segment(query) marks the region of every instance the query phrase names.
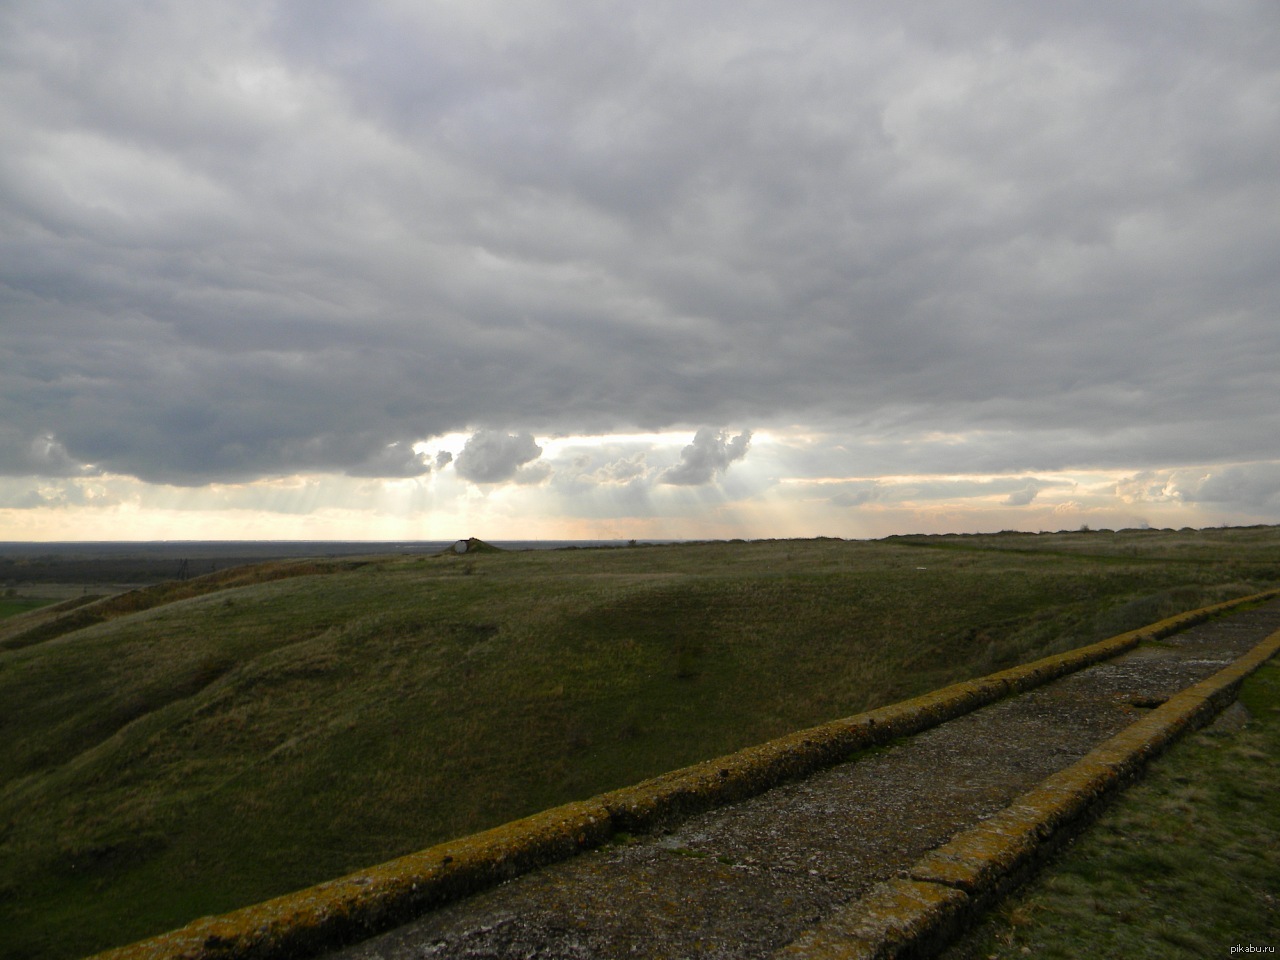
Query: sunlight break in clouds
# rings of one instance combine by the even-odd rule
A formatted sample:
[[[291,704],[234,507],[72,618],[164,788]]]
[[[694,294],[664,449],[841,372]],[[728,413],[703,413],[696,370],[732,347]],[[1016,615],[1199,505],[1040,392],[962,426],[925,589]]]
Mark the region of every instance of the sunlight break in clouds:
[[[323,475],[190,487],[155,485],[120,476],[74,477],[36,481],[0,477],[0,520],[13,539],[109,539],[125,528],[141,539],[241,539],[249,529],[277,539],[346,539],[357,525],[363,539],[454,539],[465,534],[501,539],[813,536],[876,537],[902,531],[949,532],[1008,529],[1059,530],[1087,524],[1095,528],[1201,526],[1224,522],[1256,522],[1275,502],[1280,463],[1239,464],[1220,471],[1207,468],[1128,475],[1121,471],[1027,475],[910,475],[871,477],[801,477],[784,475],[794,451],[784,434],[762,432],[735,448],[727,433],[706,428],[702,448],[679,435],[631,435],[558,438],[540,443],[542,456],[528,461],[545,471],[536,485],[520,484],[514,461],[532,451],[518,436],[503,434],[518,452],[504,454],[500,443],[494,462],[511,471],[507,478],[477,485],[456,473],[441,450],[430,475],[389,480]],[[731,470],[698,486],[669,484],[664,478],[690,463],[689,447],[719,451],[711,466],[728,465],[731,450],[744,449]],[[459,435],[452,440],[461,447],[474,438]],[[697,504],[697,522],[690,522],[691,503]]]

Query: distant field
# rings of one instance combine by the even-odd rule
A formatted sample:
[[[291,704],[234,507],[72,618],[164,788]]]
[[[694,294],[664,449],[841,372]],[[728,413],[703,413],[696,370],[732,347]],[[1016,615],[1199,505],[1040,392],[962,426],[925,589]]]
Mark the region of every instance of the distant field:
[[[268,563],[109,599],[20,615],[0,623],[0,957],[71,958],[252,902],[565,801],[589,795],[800,728],[1130,629],[1169,614],[1280,584],[1280,528],[895,538],[878,542],[768,541]]]
[[[54,602],[49,599],[19,596],[17,597],[0,597],[0,620],[37,609]]]

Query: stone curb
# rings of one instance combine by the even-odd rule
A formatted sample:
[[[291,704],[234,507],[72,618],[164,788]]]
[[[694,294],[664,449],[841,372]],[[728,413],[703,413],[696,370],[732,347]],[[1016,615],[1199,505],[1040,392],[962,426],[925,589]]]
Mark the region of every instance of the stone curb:
[[[1013,694],[1020,693],[1125,652],[1143,642],[1169,636],[1239,606],[1280,596],[1278,589],[1188,612],[1078,649],[947,687],[929,694],[808,729],[579,802],[563,805],[477,834],[454,840],[330,881],[219,916],[199,918],[182,928],[96,955],[97,960],[297,960],[387,931],[429,910],[604,843],[614,834],[648,832],[713,808],[737,802],[848,759],[853,753],[922,731]],[[941,898],[951,905],[957,898],[949,892]]]
[[[927,854],[901,877],[876,886],[870,892],[774,955],[789,960],[880,960],[932,956],[1009,890],[1021,884],[1051,852],[1076,833],[1154,757],[1185,733],[1204,724],[1235,699],[1242,681],[1280,651],[1280,631],[1276,631],[1231,665],[1179,693],[1069,767],[1053,775],[1000,812]]]

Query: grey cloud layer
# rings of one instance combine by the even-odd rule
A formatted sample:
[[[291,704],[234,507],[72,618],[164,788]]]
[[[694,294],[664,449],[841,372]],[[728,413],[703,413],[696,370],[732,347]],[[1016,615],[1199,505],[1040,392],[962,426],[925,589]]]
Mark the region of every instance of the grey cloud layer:
[[[1010,2],[848,5],[814,1],[775,7],[655,3],[622,13],[575,1],[512,5],[158,4],[147,7],[11,1],[0,9],[0,471],[67,476],[93,469],[188,484],[312,470],[408,477],[432,468],[409,445],[451,431],[479,427],[507,437],[694,426],[701,423],[815,424],[843,436],[882,436],[883,469],[1003,471],[1267,459],[1280,432],[1273,373],[1280,365],[1280,199],[1273,159],[1280,154],[1280,9],[1272,3],[1075,4],[1051,11]],[[515,478],[514,453],[476,448],[455,463],[462,476]],[[928,435],[976,431],[984,439],[947,450]]]

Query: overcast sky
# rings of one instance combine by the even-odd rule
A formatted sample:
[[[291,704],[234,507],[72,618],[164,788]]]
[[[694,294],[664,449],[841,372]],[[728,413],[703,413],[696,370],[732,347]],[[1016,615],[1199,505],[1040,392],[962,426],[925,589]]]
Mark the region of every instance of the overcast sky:
[[[0,0],[0,539],[879,536],[895,532],[1280,522],[1280,8],[1273,0],[825,2],[324,2],[320,0],[112,3]]]

